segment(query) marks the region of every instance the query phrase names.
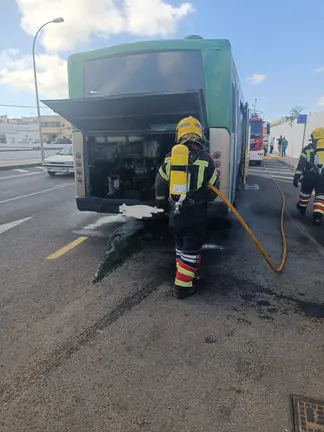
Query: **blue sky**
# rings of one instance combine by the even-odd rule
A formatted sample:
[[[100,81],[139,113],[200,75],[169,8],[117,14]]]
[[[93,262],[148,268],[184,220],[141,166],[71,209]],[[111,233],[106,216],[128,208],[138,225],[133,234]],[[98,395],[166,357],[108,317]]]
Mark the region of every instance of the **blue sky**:
[[[35,105],[30,58],[33,32],[48,19],[63,15],[66,23],[57,25],[51,24],[42,35],[45,39],[40,38],[36,49],[39,55],[41,96],[63,97],[65,66],[64,61],[70,53],[115,44],[146,39],[158,39],[162,37],[183,37],[189,34],[199,34],[205,38],[228,38],[231,43],[245,97],[251,103],[258,98],[258,108],[265,112],[266,117],[271,120],[286,114],[293,105],[303,105],[306,112],[324,110],[324,67],[322,18],[324,14],[324,0],[310,0],[306,2],[299,0],[273,0],[256,2],[251,0],[188,0],[183,2],[176,0],[116,0],[114,9],[101,10],[106,0],[10,0],[1,0],[0,35],[0,104]],[[0,114],[17,115],[35,115],[35,108],[13,108],[0,106]],[[125,10],[119,13],[125,1],[132,8],[126,20],[122,20]],[[247,78],[259,73],[261,82],[255,84]],[[322,67],[323,71],[317,73],[313,71]],[[159,11],[163,11],[162,25]],[[320,97],[323,105],[319,105]]]

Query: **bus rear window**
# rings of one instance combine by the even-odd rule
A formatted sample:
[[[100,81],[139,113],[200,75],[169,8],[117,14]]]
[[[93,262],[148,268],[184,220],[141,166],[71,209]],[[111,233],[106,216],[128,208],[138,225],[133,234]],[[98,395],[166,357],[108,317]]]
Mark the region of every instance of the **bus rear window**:
[[[170,51],[168,52],[152,52],[108,57],[97,60],[88,61],[85,66],[84,97],[88,98],[121,95],[163,93],[200,90],[204,88],[203,69],[201,55],[200,51]]]

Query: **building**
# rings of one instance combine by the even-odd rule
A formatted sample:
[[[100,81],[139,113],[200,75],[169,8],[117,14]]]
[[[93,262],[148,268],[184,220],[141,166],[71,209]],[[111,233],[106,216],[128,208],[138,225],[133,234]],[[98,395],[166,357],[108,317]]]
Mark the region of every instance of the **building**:
[[[39,125],[37,117],[32,117],[10,118],[5,115],[0,115],[0,145],[23,146],[29,147],[38,146],[40,145],[39,136]],[[61,117],[57,115],[45,115],[41,117],[41,121],[43,141],[48,142],[59,141],[65,139],[71,139],[72,135],[72,129],[71,124]]]
[[[304,136],[304,124],[297,124],[296,120],[291,124],[287,121],[272,127],[271,130],[271,135],[275,140],[275,147],[277,150],[277,140],[281,135],[288,140],[287,155],[294,158],[299,158],[302,148],[308,144],[311,132],[315,128],[324,126],[324,111],[317,111],[319,112],[309,113],[307,117],[307,122],[305,134],[305,139]]]
[[[39,145],[39,132],[38,121],[36,117],[9,118],[4,115],[0,115],[0,145],[5,144],[14,146],[17,145],[22,146],[31,147]]]
[[[72,135],[72,129],[71,124],[61,117],[57,115],[41,115],[41,122],[43,141],[50,142],[61,139],[71,139]]]

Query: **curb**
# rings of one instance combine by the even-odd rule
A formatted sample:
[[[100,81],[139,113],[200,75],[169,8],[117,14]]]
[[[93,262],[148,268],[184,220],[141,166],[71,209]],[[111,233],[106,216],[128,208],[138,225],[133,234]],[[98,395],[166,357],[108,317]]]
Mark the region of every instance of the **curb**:
[[[0,152],[16,152],[33,151],[40,150],[40,148],[35,147],[33,148],[10,148],[6,149],[4,148],[0,148]],[[50,148],[49,150],[51,150]]]
[[[9,165],[7,166],[0,166],[0,171],[16,169],[32,167],[39,166],[43,165],[40,163],[42,162],[36,162],[38,163],[26,164]]]

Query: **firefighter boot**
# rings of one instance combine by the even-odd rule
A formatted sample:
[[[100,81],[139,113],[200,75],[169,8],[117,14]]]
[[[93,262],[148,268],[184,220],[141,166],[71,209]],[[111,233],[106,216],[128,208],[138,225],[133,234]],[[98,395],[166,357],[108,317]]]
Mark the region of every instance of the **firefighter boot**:
[[[321,226],[322,222],[322,215],[317,213],[314,213],[313,216],[313,225],[316,226]]]
[[[194,283],[194,285],[192,287],[188,288],[183,288],[175,285],[174,287],[174,291],[176,295],[177,299],[184,299],[193,295],[196,294],[197,290],[197,288]]]
[[[305,212],[306,214],[307,207],[301,206],[298,202],[296,206],[302,216],[305,216]]]

